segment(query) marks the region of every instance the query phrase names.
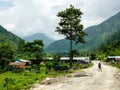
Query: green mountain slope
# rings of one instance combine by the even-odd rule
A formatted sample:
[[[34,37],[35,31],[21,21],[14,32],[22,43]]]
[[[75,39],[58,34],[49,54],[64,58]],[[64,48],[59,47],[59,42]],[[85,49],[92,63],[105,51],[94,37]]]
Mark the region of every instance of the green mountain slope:
[[[90,47],[92,49],[94,49],[100,46],[101,44],[106,42],[106,39],[110,38],[108,37],[114,34],[114,32],[115,32],[120,29],[120,12],[118,13],[114,16],[113,16],[102,23],[96,26],[90,27],[86,29],[85,30],[87,34],[88,32],[88,36],[86,38],[87,43],[84,45],[85,48]]]
[[[15,46],[16,48],[18,43],[20,42],[18,41],[22,39],[8,31],[0,25],[0,44],[4,43],[8,43],[13,47],[15,48]]]
[[[97,49],[99,47],[101,47],[99,46],[107,41],[105,40],[109,40],[107,39],[112,35],[118,30],[120,29],[120,12],[115,15],[111,17],[102,23],[98,25],[90,27],[86,29],[85,28],[85,32],[89,35],[85,37],[86,43],[84,44],[80,44],[74,45],[76,44],[72,45],[75,47],[73,48],[81,51],[89,51]],[[51,53],[56,53],[60,52],[69,51],[69,42],[65,40],[61,40],[57,41],[51,44],[50,46],[46,47],[45,51]]]
[[[114,33],[114,34],[110,36],[108,40],[106,41],[109,41],[105,43],[101,45],[101,47],[97,50],[105,54],[106,55],[110,55],[108,56],[112,55],[110,56],[116,56],[120,55],[120,30],[118,30],[118,31]]]

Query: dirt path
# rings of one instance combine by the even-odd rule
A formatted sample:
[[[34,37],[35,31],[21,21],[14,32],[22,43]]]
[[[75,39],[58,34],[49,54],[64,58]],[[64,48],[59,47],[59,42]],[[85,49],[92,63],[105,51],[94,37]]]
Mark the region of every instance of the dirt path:
[[[102,72],[98,72],[98,68],[97,66],[98,62],[97,61],[92,63],[94,63],[94,66],[90,68],[84,70],[84,71],[86,74],[85,76],[81,77],[68,77],[66,78],[62,81],[58,83],[54,83],[49,85],[46,85],[36,84],[35,87],[30,89],[31,90],[120,90],[120,81],[117,77],[118,73],[117,74],[118,70],[116,68],[106,65],[102,64],[102,70],[103,70]],[[77,75],[78,74],[79,76],[79,73],[75,74]]]

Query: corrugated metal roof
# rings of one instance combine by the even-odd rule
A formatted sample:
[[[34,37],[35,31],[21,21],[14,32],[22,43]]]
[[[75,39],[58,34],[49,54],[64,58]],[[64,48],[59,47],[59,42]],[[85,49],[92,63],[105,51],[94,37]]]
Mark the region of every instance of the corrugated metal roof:
[[[26,63],[24,62],[10,62],[10,64],[8,65],[15,66],[25,66]]]
[[[108,58],[120,58],[120,56],[108,56]]]

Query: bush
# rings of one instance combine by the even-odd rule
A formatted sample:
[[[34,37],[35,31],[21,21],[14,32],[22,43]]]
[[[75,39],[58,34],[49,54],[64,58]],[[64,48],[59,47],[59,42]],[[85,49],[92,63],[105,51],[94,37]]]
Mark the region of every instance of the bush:
[[[120,68],[120,63],[118,63],[110,62],[109,64],[115,67]]]
[[[13,89],[14,90],[13,87],[13,86],[15,83],[15,79],[14,78],[6,77],[4,79],[3,87],[8,90],[9,90]]]

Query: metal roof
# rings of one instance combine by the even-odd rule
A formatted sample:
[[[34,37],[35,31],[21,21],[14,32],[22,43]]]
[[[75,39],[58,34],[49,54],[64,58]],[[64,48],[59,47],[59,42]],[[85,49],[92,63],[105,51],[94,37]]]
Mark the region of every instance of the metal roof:
[[[10,64],[8,65],[15,66],[23,66],[27,63],[23,62],[10,62]]]
[[[108,56],[108,58],[120,58],[120,56]]]

